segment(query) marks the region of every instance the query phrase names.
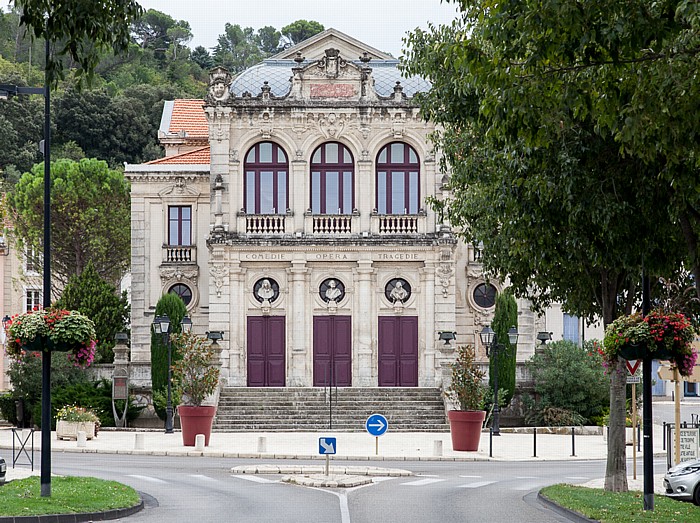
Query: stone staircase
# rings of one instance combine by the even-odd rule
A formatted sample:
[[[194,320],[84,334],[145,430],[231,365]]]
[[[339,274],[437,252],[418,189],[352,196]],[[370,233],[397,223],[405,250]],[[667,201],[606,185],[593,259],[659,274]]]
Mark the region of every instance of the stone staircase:
[[[440,391],[436,388],[342,388],[332,389],[332,426],[327,388],[260,388],[226,387],[221,392],[213,430],[237,432],[250,431],[308,431],[333,430],[353,432],[364,432],[366,418],[373,413],[381,413],[387,418],[390,432],[449,431]]]

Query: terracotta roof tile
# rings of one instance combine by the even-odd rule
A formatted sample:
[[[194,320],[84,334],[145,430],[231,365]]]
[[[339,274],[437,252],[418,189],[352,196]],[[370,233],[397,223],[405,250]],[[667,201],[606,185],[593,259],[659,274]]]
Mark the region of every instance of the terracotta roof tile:
[[[176,134],[183,130],[187,132],[187,138],[208,138],[208,126],[203,108],[204,101],[195,99],[176,99],[174,101],[172,114],[170,123],[169,132]]]
[[[176,155],[169,156],[147,162],[148,165],[162,164],[180,164],[203,165],[210,165],[210,146],[206,146],[197,149]]]

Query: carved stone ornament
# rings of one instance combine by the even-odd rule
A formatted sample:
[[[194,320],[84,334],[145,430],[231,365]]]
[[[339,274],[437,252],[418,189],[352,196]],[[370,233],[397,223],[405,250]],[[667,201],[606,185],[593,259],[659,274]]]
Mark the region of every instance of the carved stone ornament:
[[[168,266],[168,267],[160,267],[160,278],[163,283],[172,280],[182,281],[184,279],[189,281],[196,285],[198,277],[198,267],[189,268]]]
[[[269,139],[274,134],[273,127],[272,116],[269,111],[264,111],[260,114],[259,118],[260,134],[263,139]]]
[[[335,278],[329,278],[322,282],[319,288],[319,294],[322,300],[329,304],[329,306],[333,306],[342,300],[345,295],[345,288],[343,283],[339,280]]]
[[[221,297],[222,292],[222,288],[225,282],[224,280],[228,275],[228,270],[225,266],[219,265],[213,265],[210,269],[210,275],[211,275],[216,288],[216,293],[217,297]]]
[[[346,60],[340,57],[340,53],[338,49],[325,49],[325,56],[317,62],[317,67],[324,72],[327,77],[332,78],[337,78],[347,65]]]
[[[337,116],[334,112],[327,115],[319,115],[318,125],[320,130],[326,138],[338,138],[342,133],[345,126],[345,116],[343,115]]]
[[[449,293],[449,288],[451,283],[451,279],[454,271],[451,263],[440,263],[436,271],[443,289],[442,292],[444,298],[447,298]]]
[[[212,104],[227,102],[230,96],[230,89],[232,81],[232,77],[228,70],[219,66],[211,70],[209,76],[209,87],[206,102]]]
[[[398,303],[405,303],[410,297],[412,292],[410,284],[404,278],[393,278],[385,285],[385,297],[391,302],[395,304]]]
[[[269,306],[272,302],[276,301],[279,296],[279,285],[277,281],[271,278],[261,278],[254,284],[253,291],[255,299],[263,305]]]

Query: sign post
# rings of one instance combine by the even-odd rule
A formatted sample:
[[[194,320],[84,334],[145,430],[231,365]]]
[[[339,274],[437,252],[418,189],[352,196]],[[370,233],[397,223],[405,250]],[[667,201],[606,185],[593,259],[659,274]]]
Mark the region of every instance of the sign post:
[[[319,454],[325,456],[325,475],[329,477],[329,463],[331,454],[336,454],[337,447],[336,444],[336,437],[319,437]]]
[[[367,432],[371,435],[375,436],[375,455],[378,455],[378,444],[379,436],[383,435],[387,431],[388,427],[388,422],[385,416],[381,415],[383,414],[374,413],[367,418],[365,425]]]
[[[637,440],[636,442],[637,433],[636,429],[637,425],[637,414],[636,391],[636,383],[640,382],[640,377],[636,374],[641,362],[640,360],[627,360],[626,365],[629,375],[627,378],[627,383],[632,385],[632,439],[633,461],[633,479],[637,480]]]

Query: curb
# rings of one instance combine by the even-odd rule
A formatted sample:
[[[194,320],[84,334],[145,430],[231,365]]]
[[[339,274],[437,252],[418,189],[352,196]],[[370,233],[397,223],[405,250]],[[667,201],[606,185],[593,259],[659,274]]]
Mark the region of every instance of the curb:
[[[119,519],[132,515],[140,511],[144,508],[144,502],[142,497],[139,503],[131,507],[116,509],[112,509],[100,512],[79,513],[57,514],[51,514],[31,516],[4,516],[0,517],[0,523],[85,523],[95,521],[103,521]]]
[[[597,523],[597,520],[590,519],[580,513],[564,507],[556,503],[545,496],[538,490],[537,496],[537,500],[550,510],[576,523]]]

